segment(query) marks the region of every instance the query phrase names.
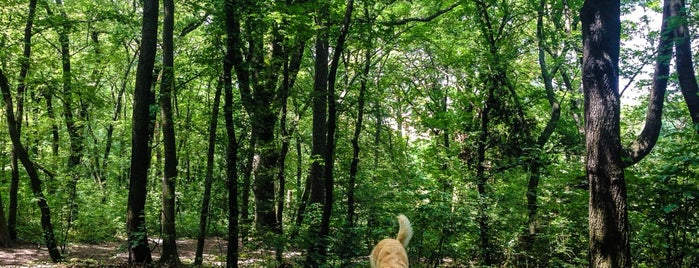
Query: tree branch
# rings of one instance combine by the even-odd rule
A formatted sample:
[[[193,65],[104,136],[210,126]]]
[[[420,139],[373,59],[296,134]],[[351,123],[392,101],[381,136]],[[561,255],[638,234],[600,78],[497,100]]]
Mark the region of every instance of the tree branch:
[[[658,46],[658,53],[656,61],[652,87],[650,91],[650,97],[644,128],[636,139],[630,146],[624,149],[623,165],[626,167],[633,165],[645,157],[652,150],[658,139],[662,123],[662,112],[670,67],[669,63],[672,53],[672,39],[673,31],[668,28],[670,13],[669,1],[665,1],[663,9],[663,14],[660,39]]]
[[[439,10],[435,13],[426,17],[413,17],[401,19],[395,21],[381,22],[381,24],[388,26],[392,26],[403,25],[407,24],[411,22],[429,22],[442,15],[452,10],[456,7],[460,5],[460,2],[456,2],[444,9]]]

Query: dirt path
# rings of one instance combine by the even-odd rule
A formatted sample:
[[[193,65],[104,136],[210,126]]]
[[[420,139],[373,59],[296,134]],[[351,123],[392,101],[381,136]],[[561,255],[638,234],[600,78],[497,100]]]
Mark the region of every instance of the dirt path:
[[[47,249],[36,244],[24,243],[15,244],[10,248],[0,248],[0,267],[122,267],[127,266],[128,258],[128,252],[124,246],[124,243],[113,242],[96,245],[82,244],[67,245],[65,257],[66,263],[55,264],[51,262]],[[208,238],[206,242],[204,250],[204,267],[214,267],[224,266],[225,262],[226,241],[216,238]],[[178,251],[181,261],[186,264],[190,264],[193,262],[196,249],[196,240],[190,239],[177,241]],[[154,261],[159,259],[161,249],[157,241],[151,241],[150,245],[153,250],[152,254]]]

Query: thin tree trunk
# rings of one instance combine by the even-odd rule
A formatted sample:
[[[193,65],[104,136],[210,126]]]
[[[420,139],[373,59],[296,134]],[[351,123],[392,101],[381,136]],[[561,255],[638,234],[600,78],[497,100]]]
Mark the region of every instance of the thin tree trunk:
[[[163,66],[163,70],[160,90],[161,124],[163,136],[164,150],[164,166],[162,182],[162,223],[163,235],[162,242],[163,249],[160,260],[161,265],[176,266],[180,263],[176,244],[175,211],[175,190],[178,174],[177,167],[178,163],[176,141],[174,125],[172,101],[174,92],[174,55],[173,34],[175,5],[173,0],[163,0],[164,17],[162,38]]]
[[[671,2],[671,16],[677,18],[678,24],[674,29],[675,43],[675,54],[676,66],[680,88],[688,108],[692,120],[695,125],[699,124],[699,88],[694,71],[692,56],[690,35],[687,23],[688,19],[685,0],[667,0]],[[699,133],[699,128],[694,129]]]
[[[11,161],[11,178],[9,199],[8,216],[8,230],[10,237],[12,241],[17,241],[17,231],[16,227],[18,206],[18,199],[19,177],[19,170],[18,155],[13,146],[12,150]],[[18,133],[20,132],[20,128],[18,128]]]
[[[130,259],[131,263],[152,263],[151,251],[148,244],[145,220],[145,204],[147,193],[147,180],[151,157],[151,149],[149,144],[153,137],[154,119],[155,113],[151,111],[151,107],[156,102],[151,89],[153,82],[153,70],[156,52],[159,4],[157,0],[144,0],[142,28],[141,32],[142,38],[135,85],[132,124],[132,147],[127,216],[127,230]]]
[[[67,165],[71,178],[68,185],[69,189],[69,200],[70,204],[68,210],[63,245],[65,247],[65,240],[67,236],[77,212],[77,204],[75,200],[77,196],[77,184],[82,173],[79,167],[82,159],[84,146],[83,131],[83,124],[80,122],[82,118],[73,114],[74,104],[73,106],[74,95],[79,95],[74,91],[72,79],[71,54],[70,49],[69,29],[71,24],[64,8],[62,0],[56,0],[61,18],[60,25],[56,30],[58,34],[61,52],[62,72],[62,90],[63,114],[69,138],[70,150]],[[48,15],[53,17],[53,13],[47,3],[46,10]]]
[[[217,83],[214,99],[211,118],[210,120],[208,141],[206,173],[205,175],[204,190],[201,211],[198,237],[197,238],[197,246],[195,256],[194,265],[201,265],[203,260],[203,250],[205,239],[207,234],[206,230],[209,213],[209,205],[210,201],[213,176],[215,147],[216,143],[216,134],[220,101],[223,84],[223,80]]]
[[[5,217],[4,206],[2,202],[2,196],[0,196],[0,247],[6,247],[10,245],[11,240],[7,224],[7,222]]]
[[[296,75],[299,71],[305,46],[305,42],[301,42],[297,49],[291,53],[291,58],[284,63],[283,72],[283,78],[280,93],[281,97],[278,99],[281,103],[280,129],[282,142],[279,158],[277,177],[279,185],[277,201],[277,220],[278,226],[276,229],[277,233],[280,237],[280,242],[277,242],[276,249],[276,259],[280,264],[283,260],[282,255],[284,246],[282,237],[283,235],[283,218],[286,183],[285,167],[285,161],[289,150],[290,142],[290,136],[293,130],[289,131],[286,123],[289,92],[294,84]]]
[[[539,153],[544,147],[555,130],[560,118],[560,105],[555,96],[553,85],[553,75],[549,70],[546,61],[544,42],[546,37],[543,29],[544,9],[546,4],[545,0],[539,1],[539,8],[537,12],[537,29],[538,51],[539,66],[541,71],[541,77],[544,82],[545,91],[551,110],[550,116],[544,129],[540,134],[536,143],[538,150],[534,150],[537,155],[532,155],[529,167],[529,180],[526,193],[528,214],[527,223],[527,231],[523,237],[523,247],[525,251],[531,251],[534,245],[538,232],[538,206],[537,202],[538,196],[538,187],[541,176],[541,170],[543,166]],[[534,256],[534,252],[526,256]]]
[[[27,18],[24,30],[23,47],[23,56],[20,60],[20,71],[18,79],[17,94],[17,112],[16,123],[17,135],[21,136],[21,131],[24,109],[24,98],[26,86],[26,79],[30,66],[32,29],[36,12],[37,0],[30,0]],[[13,146],[11,163],[12,169],[11,174],[10,199],[8,221],[8,230],[12,241],[16,240],[17,236],[16,225],[18,205],[19,173],[18,155]]]
[[[253,135],[249,139],[249,144],[246,156],[246,162],[243,177],[241,199],[241,206],[240,210],[241,216],[241,238],[244,242],[248,239],[248,235],[252,225],[253,221],[250,217],[250,198],[252,178],[252,174],[254,173],[255,161],[255,155],[256,139]]]
[[[365,96],[371,63],[371,48],[370,41],[366,40],[370,44],[366,46],[364,67],[362,71],[362,78],[360,85],[357,107],[357,116],[353,136],[351,141],[353,149],[353,157],[350,165],[347,195],[347,223],[349,231],[354,227],[355,207],[355,200],[356,178],[358,171],[358,167],[360,159],[359,156],[360,151],[359,138],[361,133],[363,122],[365,102]]]
[[[281,237],[283,234],[283,216],[286,179],[285,172],[285,161],[289,148],[289,135],[286,122],[287,114],[287,102],[289,86],[289,68],[288,63],[284,63],[282,89],[283,98],[280,119],[280,131],[282,143],[279,159],[277,174],[277,180],[279,184],[277,202],[276,214],[278,226],[275,230],[280,239],[276,244],[276,250],[275,254],[276,260],[280,264],[283,260],[283,244]]]
[[[227,33],[226,46],[226,53],[223,64],[223,83],[225,91],[224,104],[224,113],[228,144],[226,156],[227,164],[226,172],[227,178],[228,200],[228,239],[226,263],[226,267],[238,267],[238,216],[239,216],[237,184],[238,184],[237,165],[237,154],[238,146],[236,138],[233,116],[232,69],[239,51],[237,46],[239,30],[239,26],[237,18],[235,0],[227,0],[224,5],[226,20],[225,24]]]
[[[0,68],[0,87],[5,105],[6,118],[8,126],[8,130],[13,146],[15,152],[17,152],[17,156],[22,163],[30,178],[30,183],[33,194],[41,213],[41,223],[44,239],[51,258],[54,263],[60,261],[62,257],[58,249],[54,235],[49,206],[41,188],[41,181],[35,166],[31,161],[25,148],[21,143],[20,134],[17,127],[17,122],[14,115],[12,98],[9,85],[6,77]]]
[[[133,63],[137,60],[138,53],[134,53],[133,57],[128,61],[128,65],[124,74],[121,86],[116,96],[114,112],[112,116],[111,120],[107,128],[106,142],[102,165],[101,168],[104,172],[105,171],[109,162],[109,157],[112,147],[113,139],[114,125],[119,118],[123,106],[122,101],[127,85],[127,81],[129,76],[132,69]],[[128,46],[124,45],[127,52],[128,50]]]
[[[488,93],[487,100],[480,114],[480,133],[477,144],[477,160],[476,175],[478,198],[478,207],[479,241],[479,245],[481,249],[481,257],[485,265],[490,265],[494,264],[493,247],[490,242],[489,219],[487,212],[488,208],[486,188],[486,184],[487,178],[485,172],[485,155],[487,146],[489,131],[488,127],[490,122],[489,115],[495,100],[493,88],[487,89]]]
[[[327,132],[328,128],[327,124],[328,76],[328,24],[329,8],[327,3],[321,3],[317,11],[316,25],[319,29],[317,30],[315,44],[315,68],[313,90],[312,96],[313,100],[312,153],[312,161],[310,175],[311,181],[310,200],[310,205],[320,209],[326,198],[326,170],[323,169],[324,160],[327,152],[326,147]],[[319,220],[311,220],[312,223],[309,229],[309,239],[310,241],[305,266],[308,267],[318,267],[324,263],[325,252],[324,241],[325,237],[322,237],[321,224]],[[319,215],[315,213],[311,215]]]
[[[52,157],[58,157],[59,149],[59,144],[60,140],[58,124],[57,125],[54,111],[53,102],[53,94],[54,94],[53,90],[50,86],[45,93],[44,96],[46,100],[47,115],[51,121],[51,125],[52,141],[51,145],[52,151]]]

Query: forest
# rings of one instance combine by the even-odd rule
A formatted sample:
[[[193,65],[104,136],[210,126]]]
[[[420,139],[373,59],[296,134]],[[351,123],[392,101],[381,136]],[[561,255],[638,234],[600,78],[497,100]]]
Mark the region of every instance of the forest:
[[[2,0],[0,7],[0,91],[0,267],[369,267],[372,248],[382,239],[397,236],[399,213],[407,216],[415,233],[406,248],[411,267],[699,267],[699,88],[693,61],[698,54],[699,2],[682,0],[285,0],[130,0]]]

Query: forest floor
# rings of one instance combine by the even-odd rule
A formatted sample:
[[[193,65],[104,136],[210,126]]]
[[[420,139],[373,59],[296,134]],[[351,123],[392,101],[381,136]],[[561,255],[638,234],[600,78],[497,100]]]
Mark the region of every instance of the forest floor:
[[[99,244],[68,244],[63,255],[65,261],[60,263],[52,263],[47,250],[45,246],[32,243],[16,243],[8,248],[0,248],[0,267],[55,267],[59,268],[70,267],[127,267],[129,255],[125,247],[125,242],[111,242]],[[227,241],[217,238],[208,238],[205,243],[203,258],[203,267],[221,267],[225,265]],[[270,267],[274,262],[274,253],[267,251],[259,251],[245,252],[241,253],[239,267]],[[196,239],[185,239],[177,242],[180,259],[185,266],[193,263],[196,250]],[[149,243],[152,249],[152,255],[154,262],[160,258],[161,245],[154,240]],[[285,254],[285,259],[298,259],[301,254],[292,252]]]

